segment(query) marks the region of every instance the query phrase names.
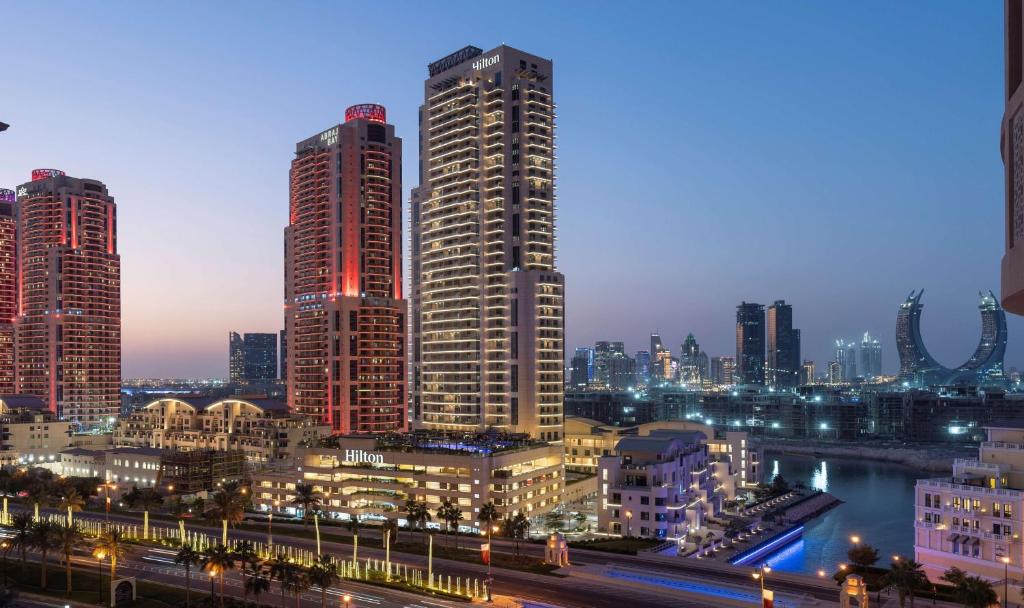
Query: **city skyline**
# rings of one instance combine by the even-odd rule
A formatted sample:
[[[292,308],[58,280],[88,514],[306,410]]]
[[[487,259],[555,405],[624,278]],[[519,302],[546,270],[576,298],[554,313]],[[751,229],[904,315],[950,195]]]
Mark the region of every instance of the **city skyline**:
[[[727,26],[720,10],[664,5],[681,29],[621,30],[610,12],[584,26],[547,24],[529,32],[498,23],[485,35],[468,26],[480,13],[443,23],[430,43],[405,43],[364,62],[359,35],[348,42],[315,40],[332,57],[331,72],[353,74],[337,84],[311,68],[286,72],[290,38],[267,36],[268,48],[242,53],[231,45],[279,18],[294,26],[300,19],[268,7],[240,17],[228,10],[208,7],[196,48],[187,48],[155,19],[102,7],[84,20],[118,34],[80,36],[42,18],[42,9],[26,4],[9,9],[15,19],[38,22],[42,32],[14,32],[9,43],[26,51],[4,59],[5,72],[23,85],[7,91],[4,120],[13,126],[0,136],[0,188],[24,183],[33,168],[50,166],[105,181],[119,202],[119,248],[124,260],[124,376],[228,376],[224,333],[237,326],[270,333],[281,328],[280,226],[286,221],[287,182],[279,170],[295,140],[342,120],[344,108],[364,101],[384,104],[400,138],[414,139],[425,64],[471,43],[487,49],[504,42],[554,60],[559,76],[559,269],[568,279],[566,352],[604,340],[623,340],[627,354],[644,347],[650,332],[659,331],[674,354],[691,331],[709,356],[733,355],[735,305],[742,300],[767,304],[783,298],[793,306],[804,355],[823,370],[835,338],[856,339],[867,331],[882,341],[884,373],[896,370],[894,327],[897,307],[910,289],[924,287],[930,295],[922,329],[938,362],[951,366],[977,342],[974,292],[998,288],[1002,233],[991,229],[1002,218],[1001,162],[992,148],[1003,98],[1001,7],[948,7],[927,13],[882,4],[887,21],[867,17],[874,12],[834,6],[790,13],[753,8]],[[77,92],[83,68],[106,86],[65,105],[38,94],[55,79],[64,93]],[[748,263],[783,226],[800,232],[799,248],[784,240],[771,264]],[[792,27],[823,52],[817,58],[794,54],[774,33]],[[653,167],[625,153],[647,137],[670,153]],[[626,81],[621,89],[594,96],[590,84],[613,66]],[[1010,316],[1007,368],[1023,359],[1015,338],[1024,323]],[[614,54],[595,57],[584,36],[595,31],[606,35]],[[409,31],[421,13],[387,8],[383,16]],[[636,107],[659,128],[633,130],[624,107]],[[402,197],[404,218],[417,166],[406,161]],[[39,44],[57,36],[76,46],[75,56]],[[720,74],[750,65],[741,84],[723,82]],[[623,210],[622,200],[646,199],[645,215]],[[679,76],[653,92],[647,82],[668,72]],[[112,62],[125,44],[138,48],[138,58]],[[942,84],[944,70],[955,69],[960,86]],[[637,297],[606,297],[609,276],[616,279],[615,291]],[[618,174],[644,169],[641,185]],[[148,240],[158,233],[182,235],[155,245]],[[178,90],[197,92],[195,106],[181,100]],[[91,146],[48,145],[59,136],[62,142],[91,141]],[[766,92],[751,106],[747,86]],[[266,82],[280,82],[289,94],[268,91]],[[726,45],[742,36],[750,39],[729,53]],[[845,79],[825,78],[841,64]],[[222,28],[236,18],[250,28]],[[929,95],[938,100],[922,110],[920,100]]]

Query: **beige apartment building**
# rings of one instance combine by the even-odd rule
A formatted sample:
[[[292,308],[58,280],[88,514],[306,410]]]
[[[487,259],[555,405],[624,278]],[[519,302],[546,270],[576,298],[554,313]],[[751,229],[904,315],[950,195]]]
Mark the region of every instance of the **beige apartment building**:
[[[46,465],[59,461],[59,452],[69,446],[71,441],[71,423],[59,420],[46,406],[45,402],[39,397],[24,395],[0,395],[0,466],[15,465]]]
[[[1024,576],[1024,549],[1020,536],[1024,529],[1024,428],[987,427],[987,441],[981,442],[977,459],[955,459],[951,477],[917,480],[915,495],[915,559],[922,564],[930,579],[936,582],[947,569],[954,566],[993,581],[1002,581],[1007,573],[1012,584],[1019,587]],[[1011,589],[1010,597],[1020,597]]]
[[[296,509],[291,504],[297,483],[308,483],[325,496],[324,511],[329,518],[339,519],[382,520],[389,517],[404,522],[404,504],[411,499],[425,502],[433,513],[447,499],[462,509],[464,519],[459,528],[470,532],[479,529],[478,513],[484,504],[493,501],[502,517],[520,512],[532,517],[546,513],[560,504],[564,481],[562,447],[528,439],[497,436],[455,439],[420,433],[399,436],[335,436],[329,440],[330,447],[298,448],[291,464],[253,474],[254,500],[259,510],[296,515]],[[443,525],[435,515],[433,525]]]
[[[564,278],[556,269],[553,62],[504,45],[486,52],[470,45],[429,65],[420,112],[420,179],[411,199],[412,359],[412,413],[415,428],[477,433],[488,428],[525,433],[548,442],[562,439],[564,352]]]
[[[755,486],[760,478],[760,451],[748,445],[747,432],[726,431],[721,438],[716,438],[714,429],[706,425],[688,421],[661,421],[626,427],[611,426],[591,419],[568,415],[565,419],[565,469],[593,474],[597,473],[601,457],[615,454],[615,448],[621,439],[628,437],[644,437],[660,431],[699,431],[704,434],[702,440],[708,447],[710,464],[715,470],[715,478],[727,501],[735,498],[738,491]]]
[[[114,431],[114,445],[144,447],[181,451],[211,450],[244,452],[250,468],[288,458],[297,446],[306,441],[314,441],[330,434],[330,427],[305,417],[290,414],[284,401],[272,399],[243,398],[169,397],[154,401],[119,420]]]

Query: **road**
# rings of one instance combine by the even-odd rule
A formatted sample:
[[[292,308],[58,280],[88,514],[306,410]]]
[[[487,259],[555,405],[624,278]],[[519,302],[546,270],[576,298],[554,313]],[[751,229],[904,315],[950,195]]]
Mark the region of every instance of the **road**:
[[[585,581],[574,576],[544,575],[497,568],[493,571],[494,593],[571,608],[605,608],[678,606],[682,608],[708,606],[707,602],[689,603],[670,590],[661,591],[655,587],[623,588],[622,582],[616,579],[588,576]],[[751,587],[750,570],[721,564],[643,554],[638,556],[616,555],[593,551],[573,550],[570,555],[572,562],[592,572],[609,563],[691,578],[711,583],[723,583],[745,587]],[[798,596],[805,595],[834,602],[837,595],[836,586],[809,577],[773,575],[776,590]],[[169,555],[151,552],[137,557],[129,566],[159,577],[174,577],[176,572],[183,576],[183,570],[174,565]],[[485,565],[434,558],[434,572],[446,575],[486,579]],[[375,601],[366,600],[365,605],[384,606],[410,606],[407,594],[392,597],[389,590],[359,584],[361,594]],[[427,556],[392,551],[392,561],[425,570]],[[323,552],[344,560],[351,556],[352,545],[323,541]],[[359,558],[384,559],[384,550],[370,542],[362,542],[359,548]],[[266,541],[266,532],[231,530],[230,537],[241,540]],[[141,515],[112,512],[110,520],[141,524]],[[315,540],[288,536],[288,544],[315,551]],[[220,528],[189,521],[188,529],[219,536]],[[521,542],[521,550],[535,555],[543,550],[543,546]],[[103,521],[104,513],[80,512],[75,517]],[[511,543],[495,539],[496,550],[512,553]],[[283,542],[285,530],[275,525],[275,541]],[[175,524],[157,521],[158,525],[171,526]]]

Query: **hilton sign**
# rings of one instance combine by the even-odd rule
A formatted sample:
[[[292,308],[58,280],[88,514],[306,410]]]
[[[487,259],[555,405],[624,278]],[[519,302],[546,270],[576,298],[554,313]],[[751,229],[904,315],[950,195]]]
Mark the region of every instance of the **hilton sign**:
[[[500,54],[495,54],[494,56],[482,58],[478,60],[473,62],[472,66],[474,70],[480,70],[491,66],[497,64],[500,60]]]
[[[363,450],[353,449],[345,449],[345,462],[366,462],[379,464],[383,464],[384,459],[382,454],[367,452]]]

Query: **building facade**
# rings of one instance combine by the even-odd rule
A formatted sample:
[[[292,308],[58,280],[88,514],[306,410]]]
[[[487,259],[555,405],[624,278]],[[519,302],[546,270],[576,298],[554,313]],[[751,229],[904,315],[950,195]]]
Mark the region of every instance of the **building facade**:
[[[229,382],[236,384],[240,384],[244,382],[245,367],[245,346],[244,339],[241,334],[231,331],[229,334]]]
[[[860,345],[860,369],[862,374],[865,378],[872,379],[882,375],[882,348],[881,344],[878,340],[871,337],[869,333],[865,332]]]
[[[15,395],[0,395],[0,466],[20,465],[47,464],[58,460],[60,451],[67,448],[71,442],[72,425],[68,422],[59,420],[45,405],[42,399],[33,396]]]
[[[710,363],[710,373],[714,384],[721,386],[728,386],[735,383],[735,358],[730,356],[721,356],[717,357],[712,357]]]
[[[401,220],[401,175],[402,143],[387,120],[384,107],[370,104],[347,108],[344,122],[298,143],[290,173],[290,217],[285,233],[285,328],[287,340],[287,400],[292,411],[325,422],[336,433],[375,433],[407,429],[406,326],[406,302],[402,298]]]
[[[763,305],[743,302],[737,307],[736,320],[736,359],[735,382],[741,384],[752,384],[763,385],[765,381],[765,354],[766,350],[765,335],[765,310]]]
[[[379,437],[335,436],[329,447],[299,448],[290,466],[254,473],[254,501],[258,510],[297,514],[291,503],[297,483],[308,483],[325,496],[323,511],[328,518],[371,520],[397,519],[404,522],[402,514],[407,500],[424,501],[433,513],[446,499],[461,509],[464,519],[458,528],[468,532],[480,530],[479,513],[483,505],[493,501],[502,518],[520,512],[532,517],[542,515],[559,505],[564,487],[563,446],[530,440],[483,436],[454,438],[417,432],[402,436]],[[444,526],[439,517],[433,517],[434,526]]]
[[[561,439],[564,362],[563,325],[564,277],[557,271],[555,255],[554,92],[552,62],[504,45],[486,52],[470,45],[429,65],[420,114],[420,184],[412,192],[413,418],[419,428],[468,432],[490,428],[526,433],[548,441]]]
[[[577,388],[586,387],[594,378],[594,349],[590,348],[582,347],[576,349],[572,358],[570,368],[570,385]]]
[[[993,581],[1002,581],[1007,573],[1013,582],[1011,597],[1019,597],[1018,590],[1024,577],[1024,546],[1020,540],[1024,525],[1024,428],[989,427],[976,459],[955,459],[951,478],[919,479],[915,488],[915,557],[931,580],[940,584],[940,578],[947,569],[955,567]]]
[[[20,300],[15,329],[15,361],[17,392],[41,397],[52,412],[83,429],[106,425],[120,410],[121,344],[120,258],[117,252],[116,204],[101,181],[69,177],[59,170],[33,170],[32,181],[19,186],[15,211],[17,229]]]
[[[1002,119],[999,145],[1004,167],[1005,217],[1005,251],[1001,265],[1001,291],[1002,305],[1013,314],[1024,314],[1024,247],[1017,246],[1024,238],[1024,115],[1020,114],[1024,106],[1024,23],[1024,8],[1019,0],[1008,0],[1004,3],[1005,11],[1004,28],[1005,70],[1005,107]]]
[[[148,447],[176,451],[218,450],[243,452],[251,468],[288,458],[296,447],[303,443],[316,441],[331,434],[331,428],[307,417],[290,414],[285,403],[276,399],[189,397],[183,398],[169,397],[155,400],[119,421],[113,432],[113,443],[118,446]]]
[[[800,344],[800,330],[793,328],[792,306],[781,300],[773,303],[767,310],[766,380],[769,385],[782,388],[791,388],[799,385],[801,355]]]
[[[703,530],[707,519],[720,511],[722,497],[716,490],[716,485],[709,462],[709,450],[702,432],[669,430],[653,432],[647,436],[625,437],[617,442],[614,453],[600,458],[598,474],[599,492],[598,526],[600,531],[610,534],[681,541],[689,534]]]
[[[16,197],[15,191],[7,189],[0,189],[0,394],[11,394],[15,392],[14,328],[18,307],[18,300],[16,223],[14,212]]]
[[[244,358],[244,380],[249,383],[264,383],[273,382],[277,377],[278,358],[277,353],[277,333],[246,333],[243,338]]]

